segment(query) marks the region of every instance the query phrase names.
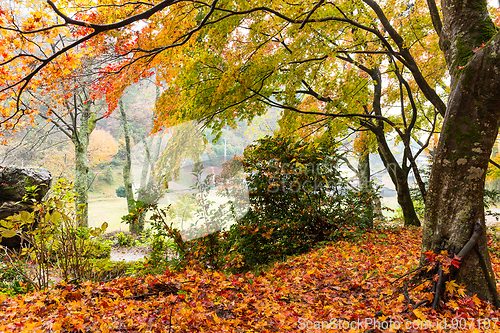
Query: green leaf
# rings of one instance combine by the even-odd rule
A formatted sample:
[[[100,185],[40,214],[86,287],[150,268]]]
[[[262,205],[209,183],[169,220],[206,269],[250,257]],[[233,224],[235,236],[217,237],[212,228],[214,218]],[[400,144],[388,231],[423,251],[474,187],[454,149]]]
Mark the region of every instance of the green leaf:
[[[1,232],[0,231],[0,235],[3,237],[7,238],[11,238],[17,235],[17,231],[15,230],[6,230]]]
[[[26,211],[21,211],[19,215],[21,220],[24,222],[31,222],[32,220],[31,215],[30,213]]]
[[[51,219],[52,223],[58,223],[62,216],[62,214],[58,211],[54,211],[51,215]]]

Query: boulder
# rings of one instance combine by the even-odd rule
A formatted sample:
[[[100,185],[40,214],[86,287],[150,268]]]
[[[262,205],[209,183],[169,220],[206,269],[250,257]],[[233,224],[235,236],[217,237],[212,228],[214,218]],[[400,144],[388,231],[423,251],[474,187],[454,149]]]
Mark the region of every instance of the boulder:
[[[11,201],[21,201],[26,192],[26,188],[35,185],[39,187],[37,194],[36,199],[40,201],[45,196],[49,189],[52,177],[49,171],[41,168],[6,166],[0,166],[0,202]]]
[[[33,206],[29,203],[22,202],[22,199],[26,193],[26,187],[37,185],[39,189],[36,194],[35,200],[41,201],[45,196],[49,190],[52,179],[50,172],[45,169],[28,167],[0,166],[0,221],[8,217],[17,214],[22,211],[32,212]],[[18,236],[7,238],[3,237],[0,242],[1,245],[13,248],[21,246],[21,238]]]

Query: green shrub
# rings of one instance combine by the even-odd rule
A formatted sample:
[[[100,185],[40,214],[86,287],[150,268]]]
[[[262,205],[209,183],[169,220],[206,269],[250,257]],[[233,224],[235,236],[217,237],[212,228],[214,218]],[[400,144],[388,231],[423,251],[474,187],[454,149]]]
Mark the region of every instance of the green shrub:
[[[290,138],[276,138],[266,137],[246,149],[243,158],[233,160],[224,164],[222,173],[215,178],[227,181],[222,192],[233,200],[240,200],[235,193],[242,185],[240,180],[232,176],[234,167],[243,164],[249,191],[250,210],[227,230],[221,229],[230,217],[218,209],[212,209],[212,202],[208,198],[210,174],[205,180],[201,179],[202,166],[196,164],[192,173],[196,180],[194,187],[197,191],[195,201],[203,203],[193,213],[205,222],[203,230],[195,229],[182,233],[169,223],[175,212],[159,209],[157,205],[140,203],[137,207],[137,214],[129,214],[123,218],[131,223],[141,213],[152,209],[152,226],[156,238],[152,254],[149,259],[153,264],[164,263],[183,265],[195,263],[210,268],[237,271],[252,269],[257,266],[307,251],[318,243],[358,235],[373,225],[373,199],[378,193],[354,190],[338,170],[340,161],[338,151],[318,144],[305,144]],[[176,261],[169,258],[162,242],[169,238],[178,256]],[[231,216],[242,216],[236,210],[242,207],[231,206]]]
[[[117,197],[127,198],[126,197],[126,190],[124,185],[119,185],[117,189],[115,190]]]
[[[130,234],[125,234],[122,232],[118,233],[120,234],[115,235],[116,242],[117,242],[119,246],[126,247],[130,247],[136,245],[137,241],[137,240],[133,238]]]
[[[127,262],[120,261],[120,262],[111,261],[108,259],[93,259],[89,261],[89,263],[91,268],[88,277],[88,279],[94,282],[101,282],[111,280],[125,276],[129,275],[129,271],[135,266],[135,263]]]
[[[376,194],[352,189],[338,170],[340,158],[337,151],[318,144],[305,144],[290,138],[279,138],[265,137],[256,144],[245,149],[243,163],[245,169],[250,196],[251,209],[238,223],[231,226],[230,230],[221,234],[226,269],[234,265],[238,268],[250,269],[255,266],[307,251],[317,243],[351,235],[372,226],[373,216],[372,199]]]
[[[111,185],[114,181],[114,177],[113,170],[111,167],[108,167],[105,172],[104,179],[105,182]]]
[[[2,261],[0,261],[0,294],[5,294],[10,296],[14,296],[20,294],[26,293],[33,290],[32,284],[26,277],[26,266],[24,261],[12,261],[8,259],[6,255],[3,255]]]
[[[1,221],[3,237],[11,237],[19,233],[29,246],[19,251],[10,251],[11,262],[29,260],[37,269],[29,271],[16,267],[18,274],[31,283],[34,289],[44,289],[49,286],[50,278],[54,267],[58,267],[64,280],[76,280],[81,281],[87,279],[91,271],[89,263],[90,258],[96,256],[109,256],[110,251],[109,247],[93,238],[103,233],[107,226],[106,222],[99,228],[90,228],[78,227],[78,215],[75,211],[75,195],[72,184],[60,178],[52,187],[51,194],[46,201],[41,203],[33,201],[34,210],[30,212],[22,212]],[[26,196],[23,200],[28,201],[33,199]]]
[[[85,247],[83,255],[87,258],[92,259],[103,259],[110,258],[111,251],[111,247],[109,244],[105,243],[102,240],[95,238],[91,239],[88,239],[85,243]]]

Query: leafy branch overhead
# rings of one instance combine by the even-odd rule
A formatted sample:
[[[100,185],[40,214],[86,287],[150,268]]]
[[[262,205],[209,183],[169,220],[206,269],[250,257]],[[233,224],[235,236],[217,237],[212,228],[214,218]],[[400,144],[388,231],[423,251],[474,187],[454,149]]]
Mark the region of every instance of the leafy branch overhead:
[[[311,133],[299,132],[301,138],[319,137],[328,143],[341,136],[368,130],[376,137],[378,151],[398,191],[398,201],[409,224],[420,224],[409,195],[408,174],[413,171],[426,204],[423,225],[420,265],[428,265],[425,253],[448,253],[450,258],[461,257],[459,269],[440,276],[434,290],[437,296],[454,288],[452,281],[458,281],[483,300],[499,304],[486,233],[483,198],[487,170],[500,123],[498,62],[500,58],[499,10],[489,7],[486,0],[465,1],[457,0],[401,2],[391,1],[380,3],[373,0],[284,2],[280,1],[215,0],[208,3],[187,0],[130,2],[126,0],[94,3],[86,0],[29,1],[14,0],[0,6],[0,133],[28,124],[36,114],[60,114],[60,110],[36,102],[44,94],[57,105],[64,105],[72,97],[76,107],[89,108],[89,102],[105,99],[109,114],[116,108],[125,88],[141,79],[153,76],[163,92],[155,104],[155,130],[189,121],[203,122],[219,138],[224,126],[236,127],[239,120],[251,120],[271,109],[281,109],[285,133],[311,125]],[[428,188],[419,177],[415,157],[434,142],[433,161]],[[396,158],[385,136],[394,132],[405,146],[401,162]],[[78,102],[74,95],[84,87],[89,95]],[[459,253],[473,243],[473,250],[463,257]],[[415,155],[411,143],[423,143]],[[434,272],[427,272],[424,280],[435,279]],[[445,300],[436,296],[435,309]]]

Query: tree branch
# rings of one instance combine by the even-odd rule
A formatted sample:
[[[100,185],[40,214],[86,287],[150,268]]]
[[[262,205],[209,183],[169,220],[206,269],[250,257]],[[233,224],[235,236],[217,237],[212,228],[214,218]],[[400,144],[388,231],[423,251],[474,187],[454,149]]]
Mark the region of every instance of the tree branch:
[[[163,1],[149,9],[139,14],[134,15],[127,18],[118,22],[103,25],[90,23],[76,20],[72,19],[61,12],[51,0],[47,0],[47,2],[54,12],[64,20],[66,24],[90,28],[98,33],[116,29],[121,28],[140,20],[146,19],[150,17],[156,13],[178,2],[178,0],[167,0]]]
[[[312,9],[307,15],[305,19],[303,21],[299,28],[300,29],[302,29],[305,25],[308,19],[309,19],[316,9],[320,7],[324,2],[324,0],[320,0]]]
[[[397,45],[400,51],[401,56],[403,57],[406,63],[406,67],[410,70],[418,85],[426,97],[436,108],[441,115],[444,116],[446,112],[446,104],[441,99],[434,89],[430,86],[422,74],[417,65],[409,50],[405,45],[404,40],[392,26],[390,22],[385,15],[385,14],[378,4],[373,0],[363,0],[367,5],[371,7],[381,22],[385,30],[386,30]]]
[[[435,30],[439,37],[441,36],[442,24],[442,23],[437,6],[435,0],[427,0],[428,7],[430,12],[432,22]]]

